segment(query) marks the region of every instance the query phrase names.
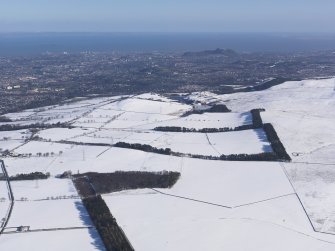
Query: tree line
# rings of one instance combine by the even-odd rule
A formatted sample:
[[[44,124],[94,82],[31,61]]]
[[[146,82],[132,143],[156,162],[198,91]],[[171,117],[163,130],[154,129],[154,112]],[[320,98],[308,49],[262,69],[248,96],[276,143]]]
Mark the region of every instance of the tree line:
[[[145,144],[133,143],[134,144],[123,142],[116,142],[118,143],[114,144],[115,147],[126,148],[138,150],[142,150],[142,151],[155,153],[167,155],[171,155],[172,152],[170,148],[157,148],[150,145]]]
[[[9,118],[5,116],[0,116],[0,122],[11,122],[13,121]]]
[[[10,176],[9,179],[11,181],[18,181],[31,180],[48,179],[50,177],[50,173],[34,172],[30,172],[32,173],[24,174],[18,174],[14,176]],[[0,177],[0,180],[5,180],[5,177],[1,176],[3,177]]]
[[[84,182],[81,178],[85,179],[84,183],[89,182],[89,187],[94,187],[94,192],[99,194],[115,192],[124,190],[146,188],[170,188],[176,183],[180,176],[180,173],[176,172],[165,171],[161,172],[152,172],[130,171],[128,172],[119,171],[112,173],[100,173],[92,172],[81,174],[77,174],[73,176],[74,183],[80,185],[75,187],[82,187],[82,185],[77,182]],[[83,189],[79,189],[82,196],[86,196],[86,194],[83,194]]]
[[[263,127],[263,123],[260,113],[261,112],[265,111],[266,110],[261,108],[259,109],[253,109],[249,112],[252,114],[252,123],[253,129],[261,128]]]
[[[149,145],[143,144],[133,144],[122,142],[117,142],[114,146],[118,147],[144,151],[149,152],[180,157],[187,157],[203,159],[212,160],[244,161],[290,161],[291,159],[287,153],[283,145],[280,141],[272,125],[270,124],[264,124],[264,130],[272,148],[274,152],[265,152],[254,154],[234,154],[215,156],[208,155],[190,154],[183,153],[171,151],[171,148],[159,148],[153,147]]]
[[[162,126],[156,127],[152,130],[158,131],[167,132],[181,132],[185,133],[187,132],[206,133],[215,133],[222,132],[239,131],[252,129],[254,128],[253,125],[244,125],[240,126],[234,127],[212,128],[203,128],[199,129],[182,127],[174,126]]]
[[[0,131],[10,131],[28,129],[40,129],[59,128],[69,128],[69,129],[73,128],[73,127],[65,123],[62,123],[58,122],[51,124],[37,123],[26,125],[22,125],[10,124],[0,125]]]

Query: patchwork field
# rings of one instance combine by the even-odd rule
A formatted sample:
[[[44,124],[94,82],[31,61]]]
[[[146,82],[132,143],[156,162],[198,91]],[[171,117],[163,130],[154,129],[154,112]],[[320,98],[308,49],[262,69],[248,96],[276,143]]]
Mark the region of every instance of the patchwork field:
[[[93,223],[71,179],[76,175],[90,172],[105,173],[136,171],[162,173],[166,171],[178,172],[180,176],[176,184],[167,188],[148,188],[120,191],[103,194],[103,199],[135,250],[312,250],[328,251],[335,249],[335,185],[335,156],[334,110],[335,106],[334,79],[288,82],[263,91],[225,95],[218,95],[206,92],[182,96],[187,102],[178,102],[166,96],[150,93],[133,96],[78,98],[59,105],[28,110],[4,115],[13,121],[0,123],[0,153],[4,162],[15,199],[11,216],[7,216],[10,201],[4,175],[0,184],[0,219],[9,221],[0,238],[0,250],[45,250],[38,240],[43,239],[53,245],[51,250],[105,250],[98,228]],[[255,125],[255,117],[250,110],[264,108],[260,115],[263,122],[272,124],[278,140],[261,126]],[[292,160],[276,158],[279,142]],[[210,110],[213,104],[226,105],[232,112],[214,112]],[[30,179],[40,173],[51,176],[46,179]],[[234,161],[221,160],[221,156],[238,156]],[[18,231],[19,226],[29,226],[29,231]],[[28,179],[16,181],[17,177]],[[228,131],[218,130],[229,127]]]

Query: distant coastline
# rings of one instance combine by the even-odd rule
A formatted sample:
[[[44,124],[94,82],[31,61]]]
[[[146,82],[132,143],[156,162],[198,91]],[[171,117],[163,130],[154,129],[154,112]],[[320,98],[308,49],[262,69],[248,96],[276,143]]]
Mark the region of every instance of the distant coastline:
[[[45,33],[0,33],[0,56],[13,56],[41,54],[49,52],[54,53],[68,52],[69,53],[77,53],[86,51],[99,52],[137,53],[148,52],[171,52],[182,53],[188,51],[195,51],[210,50],[214,48],[229,48],[241,52],[280,52],[303,51],[335,50],[335,34],[310,34],[258,33]]]

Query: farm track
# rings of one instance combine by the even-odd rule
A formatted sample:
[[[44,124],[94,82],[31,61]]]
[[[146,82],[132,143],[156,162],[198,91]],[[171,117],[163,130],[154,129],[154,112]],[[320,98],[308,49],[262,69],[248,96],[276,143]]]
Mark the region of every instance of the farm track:
[[[95,227],[91,226],[88,226],[86,227],[72,227],[58,228],[54,228],[38,229],[34,229],[26,231],[12,231],[4,232],[1,234],[21,234],[28,233],[41,232],[58,231],[74,230],[83,229],[91,229]]]

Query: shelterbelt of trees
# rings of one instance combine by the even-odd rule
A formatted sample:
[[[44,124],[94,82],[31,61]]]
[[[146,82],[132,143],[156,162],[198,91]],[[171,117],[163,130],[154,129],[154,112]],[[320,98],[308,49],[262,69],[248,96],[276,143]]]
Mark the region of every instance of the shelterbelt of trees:
[[[25,125],[20,125],[10,124],[0,125],[0,131],[11,131],[27,129],[40,129],[59,128],[70,128],[68,129],[74,128],[68,124],[64,123],[56,122],[58,123],[49,124],[41,123],[37,123]]]
[[[134,251],[134,249],[131,245],[129,241],[123,231],[118,225],[116,221],[105,202],[100,195],[94,197],[86,198],[82,200],[85,207],[102,240],[107,251]]]
[[[97,194],[101,194],[115,192],[124,190],[146,188],[170,188],[176,183],[180,176],[180,173],[176,172],[167,171],[159,172],[152,172],[130,171],[126,172],[120,171],[112,173],[98,173],[92,172],[81,174],[76,174],[72,176],[75,185],[81,196],[85,197],[86,196],[91,194],[91,192],[87,193],[85,189],[89,189],[94,188],[93,192]],[[87,187],[87,182],[89,184]]]
[[[33,180],[48,179],[50,177],[50,173],[34,172],[26,174],[18,174],[14,176],[10,176],[9,179],[11,181],[16,181]],[[0,177],[0,180],[5,180],[5,178],[4,177]]]

